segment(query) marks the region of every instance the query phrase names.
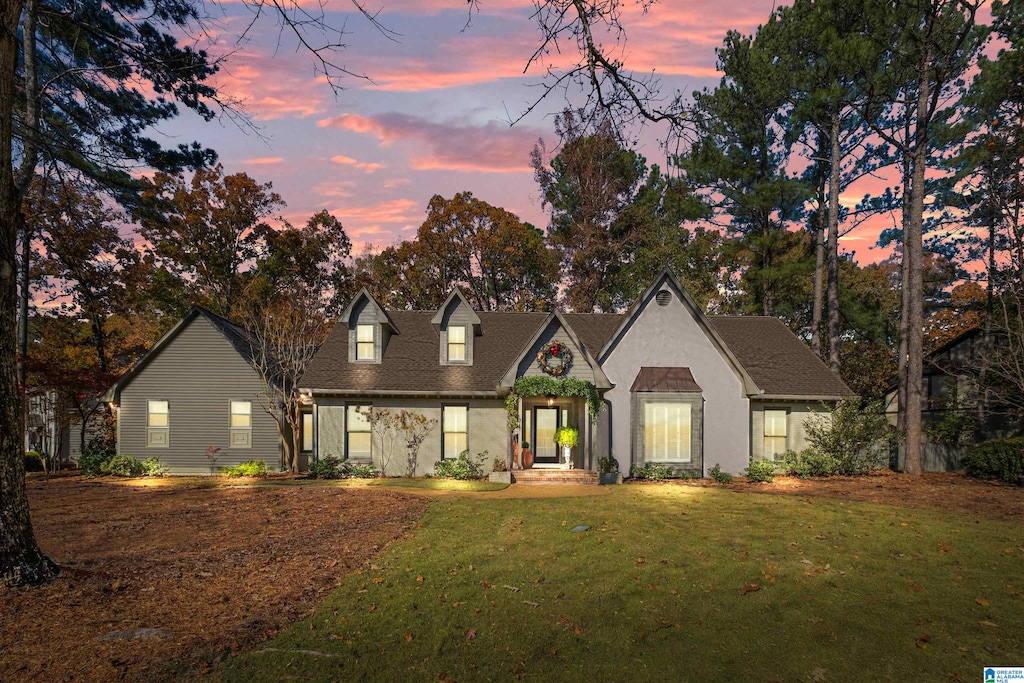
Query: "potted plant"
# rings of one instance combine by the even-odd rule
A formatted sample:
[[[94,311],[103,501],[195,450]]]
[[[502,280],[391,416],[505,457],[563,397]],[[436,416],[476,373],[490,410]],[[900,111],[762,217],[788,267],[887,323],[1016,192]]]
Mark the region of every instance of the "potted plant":
[[[610,456],[604,456],[599,459],[600,484],[605,485],[622,483],[622,475],[618,470],[618,464],[616,459]]]
[[[532,469],[534,462],[534,456],[530,448],[529,442],[523,441],[521,448],[521,465],[523,469]]]
[[[571,449],[577,445],[579,441],[579,431],[575,427],[567,426],[563,426],[556,431],[555,438],[555,444],[562,448],[563,459],[570,469],[574,467],[571,457]]]
[[[512,484],[512,474],[509,470],[507,459],[498,457],[493,459],[492,470],[488,477],[490,482]]]

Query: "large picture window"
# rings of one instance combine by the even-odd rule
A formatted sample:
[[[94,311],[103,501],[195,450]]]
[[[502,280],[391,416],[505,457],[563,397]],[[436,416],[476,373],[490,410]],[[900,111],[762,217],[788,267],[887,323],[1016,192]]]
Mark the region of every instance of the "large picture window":
[[[442,457],[446,459],[455,459],[462,452],[468,449],[468,406],[444,406],[442,410],[442,444],[443,448]]]
[[[346,424],[347,458],[352,459],[362,459],[369,460],[372,456],[372,441],[371,424],[363,413],[369,410],[371,406],[348,405],[346,413]]]
[[[375,346],[374,325],[370,324],[358,324],[356,330],[356,360],[364,361],[367,360],[371,361],[375,359]]]
[[[169,447],[169,405],[168,401],[162,400],[149,400],[147,410],[147,447]]]
[[[230,448],[250,448],[252,443],[251,435],[252,431],[252,401],[230,401]]]
[[[643,403],[644,415],[644,458],[649,461],[690,462],[692,458],[691,447],[692,404],[688,402],[661,402],[649,401]]]
[[[448,357],[448,362],[464,362],[467,360],[466,347],[466,327],[462,326],[453,326],[448,328],[447,333]]]
[[[773,460],[777,456],[787,452],[787,410],[764,410],[764,458]]]

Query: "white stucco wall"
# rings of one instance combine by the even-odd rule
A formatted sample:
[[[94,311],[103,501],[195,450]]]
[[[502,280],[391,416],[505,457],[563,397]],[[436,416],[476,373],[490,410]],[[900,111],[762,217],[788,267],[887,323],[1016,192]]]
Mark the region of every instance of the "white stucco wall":
[[[740,377],[701,327],[696,315],[667,285],[673,296],[667,306],[660,306],[654,300],[654,293],[645,301],[633,323],[603,361],[601,367],[615,386],[604,395],[610,404],[602,418],[610,429],[611,454],[618,460],[622,473],[627,473],[635,460],[632,452],[630,417],[630,388],[641,367],[689,367],[704,396],[703,473],[718,463],[726,471],[738,474],[748,466],[750,449],[750,405],[744,393]]]

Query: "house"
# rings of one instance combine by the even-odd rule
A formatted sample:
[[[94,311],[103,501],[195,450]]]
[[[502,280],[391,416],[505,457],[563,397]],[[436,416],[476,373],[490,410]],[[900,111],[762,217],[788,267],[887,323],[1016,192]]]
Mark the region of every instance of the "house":
[[[962,333],[929,353],[924,357],[922,392],[922,420],[924,431],[922,446],[922,468],[926,471],[956,471],[962,469],[961,460],[973,444],[990,439],[1011,437],[1022,429],[1021,419],[1010,406],[992,401],[984,410],[980,404],[982,397],[978,391],[976,378],[984,350],[984,330],[976,327]],[[887,391],[885,402],[888,422],[895,427],[898,417],[898,386],[894,382]],[[965,431],[958,443],[945,442],[937,433],[936,426],[963,424]],[[891,466],[897,469],[903,469],[903,446],[893,456]]]
[[[428,475],[437,459],[457,457],[461,451],[485,455],[485,467],[495,458],[511,458],[528,443],[535,457],[535,468],[597,468],[600,457],[613,456],[627,475],[633,465],[660,461],[680,473],[703,475],[717,463],[726,471],[740,473],[751,461],[807,446],[803,423],[811,413],[854,393],[815,356],[778,318],[754,316],[706,316],[670,272],[664,271],[624,314],[525,313],[476,311],[457,289],[434,311],[387,311],[364,289],[352,300],[302,378],[299,389],[313,401],[313,455],[387,464],[389,475],[405,471],[405,451],[381,440],[366,416],[368,408],[413,412],[438,422],[420,447],[415,472]],[[576,426],[581,437],[566,461],[553,439],[561,426]]]
[[[117,452],[143,459],[156,456],[174,474],[211,474],[219,468],[253,460],[262,460],[274,471],[282,464],[282,450],[275,420],[262,408],[263,382],[254,365],[256,341],[252,335],[237,325],[200,307],[195,307],[118,380],[105,397],[115,406],[118,427]],[[209,448],[221,449],[214,457],[209,457]]]

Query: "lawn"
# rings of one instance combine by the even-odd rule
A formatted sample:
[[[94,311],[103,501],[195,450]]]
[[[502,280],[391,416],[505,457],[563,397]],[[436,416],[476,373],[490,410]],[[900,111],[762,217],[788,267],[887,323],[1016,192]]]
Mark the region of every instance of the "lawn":
[[[611,494],[592,498],[494,499],[451,496],[437,499],[408,538],[387,548],[323,600],[312,615],[249,652],[226,660],[214,673],[223,680],[425,680],[740,680],[774,681],[919,680],[980,680],[983,666],[1024,664],[1024,526],[971,515],[811,497],[760,495],[717,488],[663,485],[613,487]],[[590,531],[571,532],[575,525],[591,525]]]

